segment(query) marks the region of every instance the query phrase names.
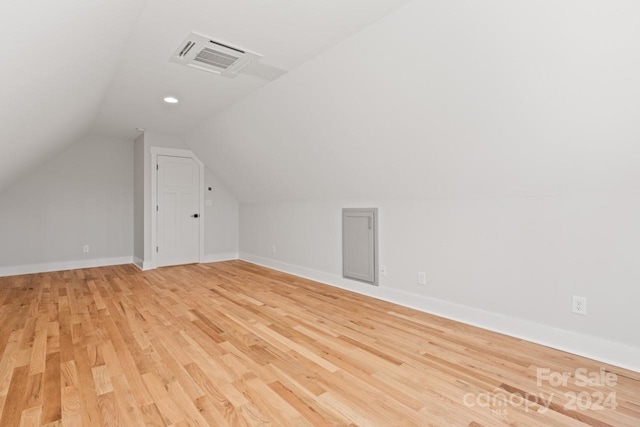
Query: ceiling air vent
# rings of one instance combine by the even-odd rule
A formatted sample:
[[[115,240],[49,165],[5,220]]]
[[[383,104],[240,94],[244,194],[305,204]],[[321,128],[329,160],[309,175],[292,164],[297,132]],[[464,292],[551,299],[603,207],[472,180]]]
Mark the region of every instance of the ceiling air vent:
[[[198,69],[229,77],[236,77],[238,73],[252,62],[259,61],[262,57],[261,55],[231,46],[227,44],[215,41],[210,38],[194,32],[192,32],[178,48],[172,56],[170,60],[174,62]]]

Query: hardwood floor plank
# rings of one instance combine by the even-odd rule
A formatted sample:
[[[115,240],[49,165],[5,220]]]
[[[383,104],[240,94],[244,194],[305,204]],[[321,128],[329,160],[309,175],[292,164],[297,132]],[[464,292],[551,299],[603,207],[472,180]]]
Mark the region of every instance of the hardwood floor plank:
[[[124,416],[123,412],[120,409],[113,391],[98,395],[98,403],[100,410],[102,422],[102,426],[115,427],[121,427],[133,425],[130,419]]]
[[[19,427],[37,427],[41,425],[40,420],[41,420],[42,406],[35,406],[37,407],[32,407],[23,411],[21,417]]]
[[[7,426],[18,425],[20,421],[22,411],[26,402],[26,391],[29,366],[22,366],[14,369],[13,375],[11,381],[3,407],[2,416],[0,419],[0,426]]]
[[[82,421],[82,425],[101,425],[102,421],[99,409],[98,399],[91,369],[92,367],[88,355],[87,348],[80,346],[74,346],[74,356],[76,364],[76,368],[78,373],[78,387],[81,404],[79,412]]]
[[[195,400],[195,404],[200,413],[205,419],[209,426],[231,427],[231,425],[224,417],[214,406],[210,399],[206,396],[204,396]]]
[[[328,427],[339,424],[339,423],[335,417],[329,417],[327,413],[320,413],[316,408],[305,401],[304,398],[297,395],[292,390],[288,388],[279,381],[276,381],[268,385],[269,387],[306,419],[311,425],[319,427]]]
[[[145,426],[160,427],[167,425],[164,421],[157,407],[154,403],[144,405],[140,408],[143,416]]]
[[[43,373],[37,373],[39,374],[29,375],[27,380],[26,393],[26,401],[25,408],[41,407],[43,403],[43,399],[44,377]]]
[[[113,386],[109,375],[109,371],[105,364],[100,366],[94,367],[92,369],[93,380],[96,388],[96,392],[98,396],[108,393],[113,392]]]
[[[165,385],[159,375],[153,372],[150,372],[143,375],[144,382],[158,409],[163,418],[171,423],[176,423],[182,421],[184,418],[184,414],[177,405],[171,398]]]
[[[42,415],[42,423],[44,424],[56,421],[61,419],[61,384],[60,353],[53,353],[47,356],[44,377],[44,389]]]
[[[23,331],[14,331],[11,335],[7,344],[2,353],[2,357],[0,360],[0,396],[6,396],[9,388],[15,366],[16,358],[15,356],[18,350],[21,337]],[[0,411],[1,413],[1,406]]]

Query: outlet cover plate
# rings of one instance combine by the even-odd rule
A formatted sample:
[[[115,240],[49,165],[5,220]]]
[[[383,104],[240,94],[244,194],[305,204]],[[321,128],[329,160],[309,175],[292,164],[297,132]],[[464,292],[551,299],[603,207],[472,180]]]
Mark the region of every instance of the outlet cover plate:
[[[572,312],[576,314],[585,315],[587,314],[587,300],[585,297],[573,296],[572,303]]]
[[[417,279],[419,285],[426,285],[426,273],[424,272],[418,272]]]

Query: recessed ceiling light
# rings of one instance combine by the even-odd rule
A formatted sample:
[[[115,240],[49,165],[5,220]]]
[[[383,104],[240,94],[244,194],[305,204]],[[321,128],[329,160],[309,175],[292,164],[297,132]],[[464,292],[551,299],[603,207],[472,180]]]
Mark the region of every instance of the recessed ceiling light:
[[[175,104],[179,102],[180,101],[176,98],[171,96],[168,96],[164,98],[164,102],[171,104]]]

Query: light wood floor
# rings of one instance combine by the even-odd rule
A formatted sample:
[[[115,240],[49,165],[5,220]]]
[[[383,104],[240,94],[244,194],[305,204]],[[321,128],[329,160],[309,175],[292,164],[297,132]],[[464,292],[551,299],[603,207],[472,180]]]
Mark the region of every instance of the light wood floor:
[[[234,426],[268,425],[481,426],[511,425],[536,426],[640,426],[640,374],[600,363],[238,261],[166,268],[144,273],[130,265],[0,278],[0,426],[44,425],[87,426],[109,425]],[[614,386],[577,385],[582,374],[616,375]],[[552,376],[569,371],[567,385],[552,385],[546,378],[537,386],[538,367]]]

